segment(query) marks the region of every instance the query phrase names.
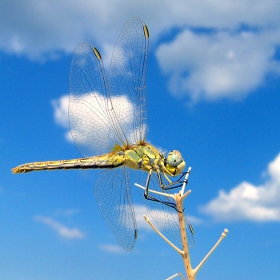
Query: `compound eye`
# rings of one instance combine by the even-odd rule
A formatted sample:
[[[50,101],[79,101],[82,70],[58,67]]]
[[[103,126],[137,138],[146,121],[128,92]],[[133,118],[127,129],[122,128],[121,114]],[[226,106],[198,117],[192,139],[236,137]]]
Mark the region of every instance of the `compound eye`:
[[[174,150],[169,153],[166,161],[168,162],[166,163],[173,167],[177,167],[183,160],[182,156],[180,152],[176,150]]]

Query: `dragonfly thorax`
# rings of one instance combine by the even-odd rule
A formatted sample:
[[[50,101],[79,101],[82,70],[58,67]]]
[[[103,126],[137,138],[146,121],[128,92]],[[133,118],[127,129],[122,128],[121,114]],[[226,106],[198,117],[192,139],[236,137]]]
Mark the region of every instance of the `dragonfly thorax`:
[[[165,159],[165,167],[171,174],[175,176],[181,173],[184,169],[186,164],[182,157],[181,153],[180,152],[176,150],[171,150],[168,155]]]

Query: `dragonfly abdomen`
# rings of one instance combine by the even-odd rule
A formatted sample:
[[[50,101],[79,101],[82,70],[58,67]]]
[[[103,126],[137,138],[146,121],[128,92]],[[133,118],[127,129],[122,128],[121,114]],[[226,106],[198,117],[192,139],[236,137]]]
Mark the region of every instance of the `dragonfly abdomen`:
[[[25,173],[33,171],[49,170],[68,169],[86,169],[109,168],[114,168],[119,166],[123,164],[125,160],[121,152],[116,154],[108,154],[86,158],[82,158],[66,160],[51,161],[39,162],[28,163],[20,165],[12,169],[12,173]]]

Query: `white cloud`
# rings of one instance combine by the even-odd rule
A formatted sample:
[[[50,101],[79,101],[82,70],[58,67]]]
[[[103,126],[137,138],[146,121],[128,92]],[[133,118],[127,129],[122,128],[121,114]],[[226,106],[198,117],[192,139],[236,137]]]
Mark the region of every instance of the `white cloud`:
[[[238,99],[244,98],[262,84],[269,72],[280,73],[279,63],[272,58],[280,39],[280,19],[279,14],[280,2],[276,0],[258,1],[253,2],[248,0],[241,1],[203,0],[196,1],[184,0],[178,0],[174,2],[167,0],[153,2],[146,0],[140,1],[118,0],[82,0],[78,2],[74,0],[63,1],[47,0],[35,1],[37,0],[16,1],[2,0],[0,6],[0,50],[8,53],[27,56],[31,59],[43,60],[56,58],[65,53],[69,54],[73,52],[75,45],[83,41],[88,41],[99,48],[107,66],[111,59],[111,52],[120,31],[126,20],[135,15],[143,19],[149,27],[152,43],[152,50],[157,48],[157,57],[162,70],[170,76],[170,90],[178,94],[189,96],[192,102],[203,100],[214,100],[223,98]],[[170,35],[171,30],[180,31],[179,35],[168,43],[158,46],[156,44],[162,36]],[[212,30],[208,33],[194,32],[190,30]],[[242,27],[246,27],[250,31],[242,32]]]
[[[78,2],[75,0],[67,0],[58,1],[52,0],[43,0],[39,2],[35,0],[17,1],[2,0],[0,8],[0,36],[2,39],[0,43],[0,48],[7,53],[22,55],[26,55],[32,59],[44,59],[55,58],[62,54],[60,52],[72,53],[77,44],[84,41],[91,41],[101,47],[102,52],[109,46],[114,45],[121,28],[127,19],[133,15],[137,15],[144,18],[152,18],[152,11],[147,11],[147,6],[154,11],[162,5],[152,5],[150,1],[134,2],[129,1],[97,0],[82,0]]]
[[[51,101],[54,111],[54,116],[55,122],[61,126],[66,129],[69,129],[68,107],[69,101],[69,95],[64,95],[59,98]],[[65,133],[65,137],[69,142],[73,142],[73,138],[70,131],[69,130]]]
[[[58,55],[60,51],[67,52],[72,52],[76,44],[83,41],[91,40],[102,44],[102,49],[105,44],[114,45],[119,31],[124,22],[133,15],[143,18],[150,28],[152,38],[157,38],[161,34],[175,27],[187,26],[191,27],[224,28],[234,29],[241,24],[258,27],[280,27],[279,11],[280,5],[279,1],[273,0],[253,2],[248,0],[241,1],[201,0],[197,1],[181,0],[174,2],[167,0],[153,2],[146,0],[142,1],[116,0],[82,0],[78,2],[74,0],[63,1],[47,0],[35,1],[37,0],[16,1],[2,0],[0,8],[0,38],[1,36],[0,48],[8,53],[25,54],[31,58],[54,57]]]
[[[143,216],[145,213],[148,217],[147,209],[142,205],[134,204],[135,218],[136,218],[138,230],[144,230],[151,231],[152,229],[150,225],[146,222]]]
[[[243,98],[264,83],[267,74],[273,72],[279,74],[280,67],[280,63],[273,59],[276,49],[276,44],[280,44],[280,31],[276,32],[252,32],[246,31],[234,33],[227,31],[221,31],[213,33],[195,33],[188,30],[183,30],[172,42],[160,45],[156,53],[157,58],[164,73],[170,75],[169,87],[174,94],[181,95],[188,95],[192,102],[196,102],[202,99],[207,100],[215,100],[223,98],[228,98],[237,100]]]
[[[126,252],[118,245],[106,244],[100,244],[99,247],[101,250],[106,251],[110,253],[122,253]]]
[[[58,235],[66,239],[83,239],[85,238],[85,234],[78,229],[76,228],[69,228],[62,224],[56,221],[52,218],[50,217],[37,215],[34,218],[35,221],[45,224],[55,231]]]
[[[75,209],[69,208],[71,209],[57,209],[54,213],[55,216],[60,217],[65,217],[70,218],[76,214],[80,212],[80,210],[79,209]]]
[[[263,222],[270,221],[280,221],[280,152],[275,159],[271,162],[269,164],[266,172],[267,178],[264,184],[257,186],[245,181],[241,183],[229,191],[228,193],[223,190],[220,191],[218,197],[214,199],[200,209],[204,213],[212,217],[218,221],[228,221],[247,220]]]
[[[83,95],[76,96],[72,98],[71,117],[73,124],[71,131],[67,131],[65,136],[68,141],[73,141],[72,134],[80,147],[80,148],[84,146],[87,151],[84,154],[92,155],[97,153],[99,154],[108,152],[116,143],[111,139],[116,137],[110,136],[112,125],[107,113],[106,106],[108,102],[105,97],[96,92],[92,93],[86,93]],[[134,105],[130,101],[126,95],[120,95],[110,98],[114,107],[114,111],[125,134],[128,140],[133,144],[135,140],[133,131],[134,127],[133,121]],[[51,101],[54,111],[55,122],[65,128],[69,128],[68,115],[69,96],[64,95],[59,98]]]
[[[63,127],[68,128],[69,128],[68,109],[69,99],[69,95],[64,95],[59,98],[51,101],[54,111],[54,115],[56,123],[57,123]]]

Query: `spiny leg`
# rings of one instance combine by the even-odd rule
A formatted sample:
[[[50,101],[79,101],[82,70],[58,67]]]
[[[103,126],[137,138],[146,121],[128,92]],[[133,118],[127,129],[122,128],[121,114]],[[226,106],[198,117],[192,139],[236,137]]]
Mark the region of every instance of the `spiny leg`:
[[[178,212],[176,204],[172,202],[162,200],[155,197],[149,194],[148,190],[152,173],[152,169],[150,169],[146,182],[145,190],[144,195],[145,199],[150,200],[156,202],[158,202],[173,208]],[[157,174],[159,182],[162,189],[163,184],[160,172],[157,169]]]
[[[185,171],[187,172],[183,172],[182,174],[176,181],[172,182],[164,172],[163,174],[165,178],[166,178],[169,183],[170,184],[163,184],[161,176],[161,175],[159,172],[158,175],[159,179],[161,188],[164,190],[169,190],[178,188],[182,187],[183,183],[188,184],[188,179],[180,180],[190,171]]]

